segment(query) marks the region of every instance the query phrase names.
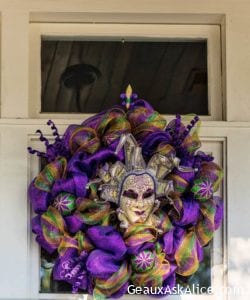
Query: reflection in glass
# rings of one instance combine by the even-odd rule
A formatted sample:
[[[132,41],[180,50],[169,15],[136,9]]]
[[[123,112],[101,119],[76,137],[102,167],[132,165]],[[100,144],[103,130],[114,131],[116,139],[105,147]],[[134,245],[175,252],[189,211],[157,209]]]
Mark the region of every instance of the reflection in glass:
[[[129,82],[140,97],[150,101],[156,110],[163,114],[179,114],[195,113],[201,115],[208,115],[207,54],[207,44],[205,40],[180,42],[176,41],[153,41],[137,42],[127,41],[123,42],[117,41],[60,41],[42,40],[41,53],[42,100],[42,112],[51,112],[72,113],[76,112],[89,113],[97,113],[116,104],[120,104],[119,94],[125,90]]]

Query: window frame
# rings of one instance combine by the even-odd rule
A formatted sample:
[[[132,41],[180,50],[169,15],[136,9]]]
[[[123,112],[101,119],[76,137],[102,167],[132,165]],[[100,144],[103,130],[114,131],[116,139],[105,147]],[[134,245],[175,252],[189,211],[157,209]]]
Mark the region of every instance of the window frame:
[[[211,121],[223,119],[222,79],[221,60],[221,31],[219,25],[208,25],[204,24],[200,25],[174,24],[143,24],[93,23],[75,23],[71,24],[61,23],[30,23],[30,44],[29,77],[30,81],[29,90],[29,117],[41,119],[55,117],[59,119],[69,118],[73,119],[90,117],[93,114],[65,113],[41,113],[41,59],[40,55],[41,43],[42,38],[49,40],[109,40],[120,40],[124,39],[141,41],[144,40],[165,40],[178,41],[207,40],[207,61],[208,83],[208,108],[209,114],[206,116],[201,116],[201,120]],[[165,115],[169,117],[174,117],[171,115]]]

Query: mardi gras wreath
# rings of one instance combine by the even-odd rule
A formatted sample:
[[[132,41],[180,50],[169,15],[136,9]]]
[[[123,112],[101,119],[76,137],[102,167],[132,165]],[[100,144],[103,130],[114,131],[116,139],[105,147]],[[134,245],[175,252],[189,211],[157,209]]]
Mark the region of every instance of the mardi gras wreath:
[[[213,161],[213,157],[198,150],[201,145],[198,135],[200,123],[198,116],[181,118],[179,114],[169,123],[145,101],[140,99],[128,88],[125,94],[120,95],[124,103],[89,118],[79,125],[70,125],[61,138],[52,120],[47,122],[52,128],[55,141],[51,145],[39,130],[40,140],[45,143],[46,151],[42,152],[28,148],[29,152],[45,158],[48,164],[30,184],[29,193],[33,209],[37,215],[32,219],[32,229],[36,236],[37,241],[45,251],[57,256],[53,271],[54,280],[64,281],[72,285],[72,292],[80,292],[93,294],[95,298],[119,297],[127,292],[128,285],[143,287],[174,287],[178,276],[187,278],[196,272],[203,257],[203,247],[209,243],[215,231],[220,225],[223,214],[223,204],[221,199],[213,194],[218,190],[223,174],[222,169]]]

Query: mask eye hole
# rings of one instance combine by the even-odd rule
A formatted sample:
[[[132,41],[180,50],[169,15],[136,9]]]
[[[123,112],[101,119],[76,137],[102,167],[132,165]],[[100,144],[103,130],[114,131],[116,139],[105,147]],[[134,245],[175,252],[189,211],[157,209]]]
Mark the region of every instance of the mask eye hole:
[[[146,199],[150,197],[154,194],[154,191],[152,189],[148,189],[145,193],[144,191],[143,198],[144,199]]]
[[[130,189],[131,190],[125,190],[122,195],[125,197],[132,199],[137,199],[138,198],[138,194],[134,191]]]

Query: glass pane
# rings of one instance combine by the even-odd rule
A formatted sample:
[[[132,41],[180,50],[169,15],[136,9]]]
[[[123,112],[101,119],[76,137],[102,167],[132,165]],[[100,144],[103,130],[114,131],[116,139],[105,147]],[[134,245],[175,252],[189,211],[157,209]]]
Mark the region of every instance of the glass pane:
[[[195,113],[201,115],[208,115],[207,51],[207,45],[206,40],[192,41],[147,41],[143,42],[127,41],[123,42],[117,41],[54,41],[42,40],[41,53],[42,93],[42,99],[41,112],[74,113],[78,112],[87,113],[96,113],[115,104],[120,104],[119,94],[125,90],[129,82],[139,97],[147,100],[162,114],[179,114]]]

